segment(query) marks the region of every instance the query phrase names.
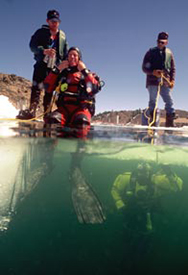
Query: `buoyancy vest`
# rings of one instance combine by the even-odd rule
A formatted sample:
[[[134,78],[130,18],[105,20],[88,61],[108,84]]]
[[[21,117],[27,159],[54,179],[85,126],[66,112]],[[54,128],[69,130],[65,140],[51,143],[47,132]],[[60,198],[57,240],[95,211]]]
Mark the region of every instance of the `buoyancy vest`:
[[[59,32],[59,55],[61,60],[65,59],[65,53],[66,55],[65,51],[65,47],[67,42],[66,43],[66,38],[65,34],[61,29]]]
[[[172,53],[170,49],[168,48],[166,48],[165,51],[165,68],[169,73],[171,69],[171,67]]]
[[[171,51],[169,48],[165,48],[164,50],[161,50],[157,47],[155,47],[150,49],[151,57],[151,68],[152,70],[156,69],[165,70],[169,73],[171,69],[172,52]]]
[[[82,78],[81,72],[80,72],[75,68],[71,68],[71,70],[66,68],[60,76],[59,83],[59,95],[57,103],[57,106],[60,107],[64,105],[65,104],[77,104],[79,103],[78,99],[79,99],[80,90],[79,90],[81,78]]]
[[[65,105],[65,104],[69,104],[76,105],[88,108],[92,116],[93,114],[94,116],[95,108],[95,97],[92,93],[88,94],[86,91],[87,77],[84,77],[82,73],[78,71],[77,67],[74,67],[66,69],[60,74],[59,83],[59,94],[57,102],[57,107],[61,107]]]
[[[143,198],[152,197],[154,194],[154,186],[151,181],[151,174],[148,179],[147,177],[146,180],[147,181],[144,185],[140,184],[137,175],[137,171],[133,171],[130,177],[129,188],[127,196],[128,195],[129,197],[132,192],[132,196],[143,199]],[[130,195],[129,193],[130,191]]]

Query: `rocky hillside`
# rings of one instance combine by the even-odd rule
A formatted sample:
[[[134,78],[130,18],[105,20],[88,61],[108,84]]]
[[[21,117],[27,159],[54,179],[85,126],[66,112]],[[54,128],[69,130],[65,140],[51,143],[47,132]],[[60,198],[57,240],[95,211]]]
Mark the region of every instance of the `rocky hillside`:
[[[23,108],[24,109],[28,107],[29,105],[31,90],[31,82],[23,77],[17,76],[14,74],[6,74],[0,73],[0,94],[8,97],[10,102],[12,103],[15,108],[19,110]],[[98,114],[93,117],[93,122],[97,123],[110,124],[130,125],[141,124],[141,114],[142,110],[138,109],[136,110],[108,111]],[[176,126],[188,125],[188,112],[183,110],[176,110],[179,117],[176,121]],[[163,126],[165,122],[165,111],[161,109],[160,114],[160,125]],[[41,114],[43,112],[42,101],[43,95],[41,95],[41,98],[38,111],[38,114]]]
[[[23,108],[24,109],[28,107],[29,105],[31,90],[31,81],[19,76],[17,76],[14,74],[6,74],[0,73],[0,95],[3,95],[8,97],[10,102],[12,103],[15,108],[19,110]],[[40,104],[38,112],[42,112],[42,102],[40,102]]]
[[[98,114],[93,118],[93,122],[100,124],[110,124],[129,125],[138,125],[142,124],[142,112],[141,108],[136,110],[132,111],[121,110],[123,111],[113,111],[105,112]],[[188,125],[188,112],[183,110],[176,110],[176,115],[177,113],[178,117],[175,121],[176,126],[180,127],[184,125]],[[160,126],[165,126],[165,120],[166,114],[165,110],[160,110]]]
[[[142,109],[137,109],[139,110],[131,111],[124,111],[126,110],[118,111],[107,111],[99,114],[94,117],[93,120],[95,122],[106,124],[119,124],[124,125],[129,123],[133,123],[133,120],[135,124],[140,124],[141,110]]]

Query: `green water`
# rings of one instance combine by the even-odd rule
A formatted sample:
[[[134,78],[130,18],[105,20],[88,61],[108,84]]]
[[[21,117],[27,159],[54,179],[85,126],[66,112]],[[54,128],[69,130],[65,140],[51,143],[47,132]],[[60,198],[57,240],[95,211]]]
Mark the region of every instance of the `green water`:
[[[113,141],[92,140],[81,142],[75,140],[53,139],[31,139],[12,138],[1,141],[0,148],[1,154],[10,155],[8,175],[12,170],[12,163],[19,154],[10,148],[22,149],[21,157],[12,184],[10,179],[6,181],[6,175],[1,179],[0,184],[10,184],[9,193],[4,191],[0,198],[6,202],[2,215],[9,215],[10,221],[0,234],[0,274],[39,275],[59,275],[88,274],[92,275],[113,274],[119,275],[124,274],[187,274],[188,270],[187,256],[188,250],[188,211],[187,202],[188,188],[187,184],[188,172],[188,147],[161,146]],[[173,172],[177,174],[183,181],[183,188],[181,192],[163,198],[159,206],[152,215],[153,230],[148,232],[139,227],[134,216],[127,223],[127,216],[131,215],[131,208],[129,213],[117,210],[111,192],[114,181],[119,174],[132,171],[140,161],[146,161],[156,171],[161,164],[168,164]],[[106,219],[102,224],[79,224],[71,198],[70,172],[72,160],[79,147],[81,153],[80,163],[82,172],[87,181],[95,191],[102,204]]]

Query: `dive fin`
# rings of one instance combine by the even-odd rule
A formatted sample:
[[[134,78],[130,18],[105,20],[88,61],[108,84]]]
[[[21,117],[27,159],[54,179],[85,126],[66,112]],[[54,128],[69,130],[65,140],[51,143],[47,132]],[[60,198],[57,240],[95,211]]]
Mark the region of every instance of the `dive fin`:
[[[79,167],[74,167],[71,175],[72,189],[72,199],[75,211],[77,215],[78,220],[80,223],[95,224],[99,224],[104,222],[106,218],[105,217],[101,203],[99,199],[92,188],[89,184],[87,184],[81,171]]]

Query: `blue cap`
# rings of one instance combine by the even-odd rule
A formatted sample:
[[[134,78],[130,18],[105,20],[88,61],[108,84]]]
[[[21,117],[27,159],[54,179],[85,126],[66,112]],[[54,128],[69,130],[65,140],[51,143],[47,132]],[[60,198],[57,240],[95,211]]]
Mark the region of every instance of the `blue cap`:
[[[54,10],[49,10],[47,14],[47,19],[50,20],[56,21],[60,22],[60,16],[58,11]]]

